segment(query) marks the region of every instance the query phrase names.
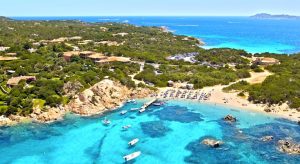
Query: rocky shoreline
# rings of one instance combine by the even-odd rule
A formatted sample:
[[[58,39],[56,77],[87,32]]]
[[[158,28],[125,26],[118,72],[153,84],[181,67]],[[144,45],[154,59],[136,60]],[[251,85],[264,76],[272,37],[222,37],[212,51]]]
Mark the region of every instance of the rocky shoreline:
[[[12,115],[8,117],[0,117],[0,126],[8,126],[15,125],[19,123],[29,122],[50,123],[58,120],[62,120],[66,113],[74,113],[83,116],[90,116],[104,113],[105,112],[112,111],[122,106],[126,100],[131,99],[148,97],[149,95],[154,93],[154,91],[149,89],[143,88],[130,89],[123,85],[118,82],[107,79],[105,79],[91,87],[76,95],[75,95],[74,99],[70,101],[67,105],[54,108],[46,107],[45,112],[40,109],[34,109],[33,113],[28,116],[24,117],[25,116]]]

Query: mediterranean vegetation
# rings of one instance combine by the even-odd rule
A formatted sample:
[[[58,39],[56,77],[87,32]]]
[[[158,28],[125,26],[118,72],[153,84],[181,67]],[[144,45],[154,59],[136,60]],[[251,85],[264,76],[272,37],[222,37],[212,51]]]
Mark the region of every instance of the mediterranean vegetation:
[[[0,57],[9,57],[13,56],[17,59],[0,61],[0,115],[8,116],[12,114],[27,115],[33,112],[33,108],[39,107],[46,111],[46,107],[57,107],[67,103],[78,93],[102,80],[107,77],[113,79],[130,88],[141,87],[165,87],[170,80],[177,82],[185,82],[193,84],[196,89],[220,84],[228,84],[243,78],[251,77],[249,71],[263,71],[260,66],[251,64],[249,58],[253,55],[241,50],[229,49],[217,49],[205,50],[199,47],[200,41],[194,38],[172,34],[159,27],[137,27],[133,25],[113,23],[88,23],[76,21],[17,21],[2,17],[0,17],[0,47],[9,47],[9,49],[0,51]],[[254,54],[258,56],[270,56],[279,59],[282,64],[269,66],[264,68],[274,73],[261,84],[251,85],[245,82],[241,82],[227,88],[227,90],[238,90],[249,93],[249,100],[258,103],[267,103],[274,104],[289,102],[290,106],[295,108],[300,107],[300,55],[286,56],[288,55]],[[92,51],[105,54],[107,56],[118,56],[129,57],[132,62],[112,62],[100,64],[88,59],[77,56],[72,56],[69,62],[64,59],[64,52],[72,51],[78,49],[82,51]],[[194,53],[194,62],[168,59],[171,55]],[[35,80],[29,81],[22,80],[15,86],[8,85],[9,78],[34,75]],[[133,80],[133,74],[135,79],[145,82],[137,85]],[[144,69],[140,71],[141,63],[145,63]],[[110,45],[102,42],[115,43]],[[71,88],[72,92],[66,88]]]
[[[263,83],[251,85],[245,81],[241,81],[230,86],[224,89],[226,91],[237,90],[235,91],[248,92],[249,94],[249,100],[258,103],[263,103],[271,105],[276,104],[288,103],[291,108],[300,108],[300,54],[290,55],[292,56],[283,55],[261,54],[260,55],[272,57],[276,58],[280,60],[281,64],[267,66],[266,69],[273,73],[273,75],[267,77],[267,78]]]

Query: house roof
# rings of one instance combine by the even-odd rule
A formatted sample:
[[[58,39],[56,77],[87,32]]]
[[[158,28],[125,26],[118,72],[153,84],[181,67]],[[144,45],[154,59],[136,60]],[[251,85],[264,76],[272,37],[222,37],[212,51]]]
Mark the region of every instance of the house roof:
[[[20,58],[14,57],[8,57],[0,56],[0,61],[7,61],[16,60]]]
[[[18,85],[21,80],[36,80],[36,77],[34,76],[21,76],[17,77],[13,77],[11,78],[7,81],[7,85],[9,85],[13,86]]]
[[[69,52],[64,52],[64,54],[63,55],[67,57],[76,56],[80,55],[79,54],[79,51],[67,51]]]
[[[106,57],[108,58],[103,60],[97,61],[95,62],[99,63],[114,62],[118,62],[116,61],[121,62],[129,62],[130,60],[130,58],[124,57],[119,57],[114,56],[110,57]]]
[[[104,54],[100,53],[95,53],[89,56],[88,57],[88,58],[93,59],[106,59],[107,58]]]

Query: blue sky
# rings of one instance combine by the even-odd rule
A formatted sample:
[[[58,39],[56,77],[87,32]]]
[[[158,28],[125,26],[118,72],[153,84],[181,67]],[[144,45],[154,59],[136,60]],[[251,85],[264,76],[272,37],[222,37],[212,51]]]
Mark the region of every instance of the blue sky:
[[[189,16],[241,16],[264,12],[275,14],[283,14],[300,15],[300,0],[0,0],[0,15],[5,16],[133,16],[141,16],[150,15],[168,16],[172,15]]]

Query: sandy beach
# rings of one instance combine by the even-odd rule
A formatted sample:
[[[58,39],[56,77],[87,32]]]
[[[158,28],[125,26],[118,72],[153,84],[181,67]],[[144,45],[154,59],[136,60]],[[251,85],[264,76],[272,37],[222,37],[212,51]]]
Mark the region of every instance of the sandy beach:
[[[282,118],[288,119],[292,121],[300,121],[300,113],[295,109],[290,109],[287,104],[267,106],[266,104],[255,104],[248,101],[246,97],[241,97],[237,95],[240,92],[232,92],[228,93],[223,91],[222,89],[232,84],[226,85],[219,85],[210,87],[206,87],[202,89],[196,90],[192,90],[182,89],[174,87],[159,88],[159,94],[157,95],[159,99],[189,99],[195,101],[202,103],[207,103],[214,104],[223,105],[240,109],[245,110],[250,110],[256,112],[261,112],[266,113],[272,116]],[[271,73],[267,71],[260,73],[256,73],[252,72],[250,78],[242,79],[252,84],[260,83],[264,81]],[[190,94],[193,96],[186,96],[183,98],[181,96],[177,97],[174,95],[180,91],[181,93],[186,92],[186,94]],[[205,99],[198,100],[200,99],[198,98],[201,94],[205,94],[210,95]],[[196,98],[195,94],[198,94],[198,97]],[[164,93],[168,93],[167,97]],[[173,91],[173,97],[172,94]]]

